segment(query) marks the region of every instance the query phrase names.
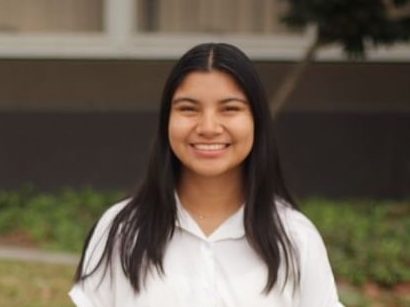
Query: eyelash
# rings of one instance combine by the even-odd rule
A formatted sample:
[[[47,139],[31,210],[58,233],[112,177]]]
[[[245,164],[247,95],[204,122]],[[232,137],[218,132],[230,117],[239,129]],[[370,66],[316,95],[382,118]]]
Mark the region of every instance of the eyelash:
[[[185,106],[179,106],[177,109],[178,111],[183,112],[197,112],[198,110],[198,108],[194,106],[190,106],[189,105]],[[240,111],[242,109],[238,106],[225,106],[220,110],[223,112],[227,112],[231,113]]]
[[[226,111],[231,112],[239,111],[240,109],[239,107],[235,106],[227,106],[222,110]]]
[[[192,112],[196,111],[196,108],[192,106],[183,106],[179,107],[179,110],[183,112]]]

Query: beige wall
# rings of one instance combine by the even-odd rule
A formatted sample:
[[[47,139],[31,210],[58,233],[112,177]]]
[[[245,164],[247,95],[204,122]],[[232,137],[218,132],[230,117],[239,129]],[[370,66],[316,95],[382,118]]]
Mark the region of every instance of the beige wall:
[[[157,25],[157,30],[163,32],[184,32],[201,31],[214,33],[235,32],[246,32],[271,33],[284,31],[285,27],[279,24],[280,14],[284,11],[283,1],[277,0],[198,0],[194,1],[190,0],[158,0],[156,5],[158,22]],[[140,1],[140,10],[144,16],[144,4],[151,0]]]
[[[154,30],[162,32],[191,32],[195,31],[216,33],[235,32],[264,33],[281,32],[286,31],[285,27],[279,23],[280,14],[284,11],[284,1],[278,0],[136,0],[138,4],[138,9],[135,13],[138,17],[140,30]],[[103,10],[104,0],[71,0],[67,1],[57,0],[0,0],[0,32],[45,32],[76,31],[102,31]]]
[[[102,20],[103,12],[102,10],[103,0],[71,0],[67,1],[61,0],[0,0],[0,32],[22,32],[75,31],[102,31]]]

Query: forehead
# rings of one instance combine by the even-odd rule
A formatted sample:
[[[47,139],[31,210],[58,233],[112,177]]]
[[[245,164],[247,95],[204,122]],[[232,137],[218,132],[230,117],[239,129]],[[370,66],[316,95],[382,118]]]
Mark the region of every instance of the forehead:
[[[196,95],[194,94],[203,95],[230,95],[234,94],[243,97],[245,96],[243,89],[239,85],[233,77],[229,74],[225,72],[217,70],[212,70],[210,71],[196,71],[188,73],[184,78],[180,84],[175,90],[174,97],[180,94],[189,95],[189,94]]]

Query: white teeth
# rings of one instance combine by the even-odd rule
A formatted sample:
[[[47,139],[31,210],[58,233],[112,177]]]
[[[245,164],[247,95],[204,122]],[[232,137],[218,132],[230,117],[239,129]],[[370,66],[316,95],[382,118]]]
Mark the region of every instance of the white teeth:
[[[227,145],[225,144],[193,144],[193,147],[199,150],[210,151],[215,151],[224,149]]]

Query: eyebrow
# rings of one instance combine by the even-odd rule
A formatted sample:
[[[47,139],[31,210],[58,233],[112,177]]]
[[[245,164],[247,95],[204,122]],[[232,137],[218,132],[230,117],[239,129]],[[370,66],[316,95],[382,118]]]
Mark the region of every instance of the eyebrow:
[[[199,101],[193,98],[189,97],[178,97],[180,98],[173,99],[172,102],[174,104],[181,102],[185,102],[198,103]]]
[[[223,104],[228,103],[234,101],[238,101],[243,103],[248,104],[248,100],[238,97],[228,97],[218,101]],[[172,101],[173,104],[176,104],[180,102],[184,102],[199,103],[199,100],[195,99],[191,97],[179,97],[173,100]]]
[[[230,97],[226,98],[220,101],[222,103],[228,103],[232,101],[236,101],[241,102],[247,104],[248,104],[248,100],[246,99],[245,99],[238,97]]]

